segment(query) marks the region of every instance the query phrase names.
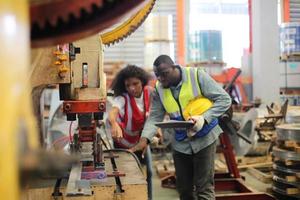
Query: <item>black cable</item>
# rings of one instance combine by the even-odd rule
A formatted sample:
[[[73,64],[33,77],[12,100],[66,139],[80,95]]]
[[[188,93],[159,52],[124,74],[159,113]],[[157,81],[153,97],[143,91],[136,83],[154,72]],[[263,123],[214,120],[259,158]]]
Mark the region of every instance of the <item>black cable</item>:
[[[103,150],[104,153],[109,153],[111,155],[110,158],[113,169],[115,171],[117,170],[117,166],[116,165],[115,160],[112,154],[114,152],[125,152],[131,154],[135,159],[138,165],[138,166],[142,173],[143,173],[142,167],[140,162],[136,155],[128,150],[126,149],[112,148],[112,146],[109,141],[108,143],[110,148],[109,150],[106,144],[101,136],[101,134],[99,134],[102,141],[106,149],[107,150]],[[118,193],[122,193],[125,191],[122,188],[122,184],[119,176],[115,176],[116,186],[116,192]],[[105,134],[108,139],[108,137],[107,132],[105,130]]]
[[[137,163],[139,168],[140,168],[141,172],[143,172],[141,164],[137,156],[135,156],[137,155],[133,153],[126,149],[123,149],[118,148],[114,149],[104,150],[104,152],[106,152],[110,153],[115,151],[116,152],[125,152],[131,154],[135,159]]]
[[[52,194],[53,198],[55,199],[62,196],[62,193],[60,191],[60,187],[62,179],[63,178],[58,178],[56,181],[53,193]]]
[[[139,168],[140,168],[141,172],[143,173],[142,167],[140,161],[136,155],[136,154],[133,153],[126,149],[117,148],[113,148],[110,142],[108,140],[109,148],[111,149],[105,148],[108,150],[106,151],[114,150],[112,151],[126,152],[131,154],[135,159],[137,163]],[[109,138],[107,133],[108,132],[104,131],[107,139],[108,138]]]

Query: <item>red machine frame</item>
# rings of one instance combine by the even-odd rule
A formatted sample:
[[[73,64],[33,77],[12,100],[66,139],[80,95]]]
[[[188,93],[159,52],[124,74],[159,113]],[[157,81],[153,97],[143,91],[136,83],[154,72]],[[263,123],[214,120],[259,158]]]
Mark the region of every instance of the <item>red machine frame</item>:
[[[64,112],[68,115],[72,114],[75,115],[75,120],[76,118],[76,114],[83,114],[92,113],[90,114],[105,112],[106,105],[106,101],[104,100],[88,100],[84,101],[83,100],[79,101],[64,101],[63,104],[63,108]],[[92,120],[89,127],[79,127],[78,138],[77,145],[84,142],[96,142],[97,147],[94,151],[94,166],[95,170],[104,163],[103,160],[103,156],[102,147],[101,143],[100,138],[97,138],[96,129],[96,122],[93,118]],[[90,168],[90,166],[86,166],[86,168]]]
[[[105,100],[89,100],[85,101],[81,100],[83,101],[64,101],[63,104],[63,109],[66,114],[70,114],[85,113],[90,113],[105,112],[106,102]]]
[[[217,200],[244,200],[248,198],[252,200],[274,200],[275,198],[265,193],[255,191],[245,185],[244,181],[241,176],[236,163],[234,151],[227,133],[220,134],[220,145],[217,149],[217,153],[223,153],[225,158],[226,164],[228,169],[228,173],[219,173],[215,174],[215,190],[217,194],[216,197]],[[228,194],[228,191],[234,191],[235,193]]]

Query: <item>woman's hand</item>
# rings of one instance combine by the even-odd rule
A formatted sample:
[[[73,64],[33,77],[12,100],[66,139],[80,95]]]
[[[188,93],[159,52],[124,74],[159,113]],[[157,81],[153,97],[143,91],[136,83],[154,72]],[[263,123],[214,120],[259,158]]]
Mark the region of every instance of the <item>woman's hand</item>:
[[[113,123],[111,127],[111,134],[112,138],[117,140],[117,141],[121,139],[122,137],[123,139],[123,132],[121,128],[118,123]]]

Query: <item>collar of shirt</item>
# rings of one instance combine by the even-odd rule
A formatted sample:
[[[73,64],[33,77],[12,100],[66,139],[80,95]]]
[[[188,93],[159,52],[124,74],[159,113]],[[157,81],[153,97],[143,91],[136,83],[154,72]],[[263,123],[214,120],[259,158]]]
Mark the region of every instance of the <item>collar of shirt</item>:
[[[185,81],[187,79],[186,74],[183,74],[182,69],[183,68],[179,66],[178,70],[179,69],[180,70],[181,80],[176,86],[171,86],[170,89],[173,90],[179,90],[181,88],[183,81]]]

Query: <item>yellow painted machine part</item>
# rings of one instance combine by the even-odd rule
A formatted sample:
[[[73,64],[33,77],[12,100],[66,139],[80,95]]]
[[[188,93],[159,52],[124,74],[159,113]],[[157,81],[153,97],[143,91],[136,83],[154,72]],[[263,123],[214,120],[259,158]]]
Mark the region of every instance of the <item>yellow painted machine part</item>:
[[[35,122],[31,110],[31,101],[28,84],[28,77],[27,72],[29,65],[30,53],[29,29],[28,0],[0,0],[0,45],[1,43],[0,54],[1,61],[0,70],[0,143],[0,199],[15,200],[19,199],[18,166],[17,152],[18,146],[18,138],[17,133],[21,133],[21,130],[26,131],[30,149],[34,149],[38,147],[37,133],[35,127]]]
[[[149,0],[149,1],[143,8],[130,18],[119,26],[108,32],[101,34],[102,43],[105,45],[109,45],[119,41],[123,39],[129,35],[133,32],[141,25],[148,15],[152,9],[154,5],[156,0]]]
[[[26,134],[28,141],[28,150],[35,150],[39,147],[36,125],[32,110],[29,82],[28,77],[29,77],[30,51],[29,23],[28,0],[0,0],[0,45],[1,43],[0,54],[1,61],[0,70],[0,152],[0,199],[15,200],[19,200],[18,165],[18,134],[22,132]],[[104,34],[101,36],[103,44],[107,45],[118,41],[126,37],[135,30],[145,19],[153,7],[155,0],[149,0],[142,10],[114,30]]]

